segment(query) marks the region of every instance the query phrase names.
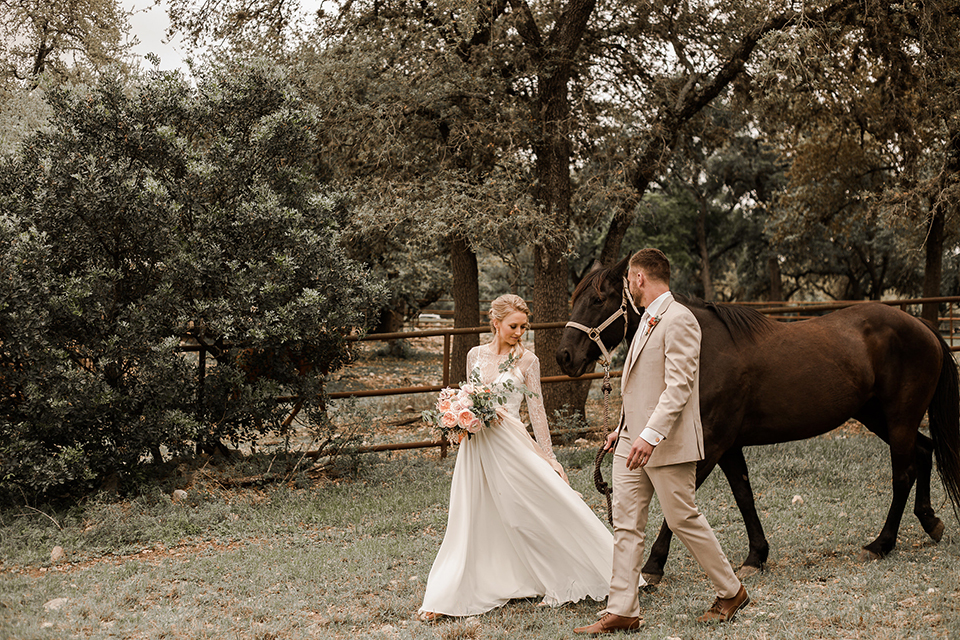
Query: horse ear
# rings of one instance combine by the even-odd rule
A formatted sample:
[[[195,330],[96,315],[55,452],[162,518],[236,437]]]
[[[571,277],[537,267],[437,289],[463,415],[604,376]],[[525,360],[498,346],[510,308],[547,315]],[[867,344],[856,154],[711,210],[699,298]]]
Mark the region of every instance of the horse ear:
[[[577,282],[581,282],[587,278],[591,274],[603,268],[603,264],[598,260],[594,259],[590,264],[580,275]]]
[[[626,275],[628,270],[629,262],[631,256],[629,255],[622,259],[611,268],[611,271],[616,275],[622,277]]]

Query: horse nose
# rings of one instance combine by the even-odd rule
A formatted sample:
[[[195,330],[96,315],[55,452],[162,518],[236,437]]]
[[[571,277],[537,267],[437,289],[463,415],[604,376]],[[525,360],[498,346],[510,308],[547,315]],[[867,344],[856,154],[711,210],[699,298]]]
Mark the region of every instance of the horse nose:
[[[569,372],[572,358],[569,348],[562,346],[556,350],[555,358],[558,364],[564,372]]]

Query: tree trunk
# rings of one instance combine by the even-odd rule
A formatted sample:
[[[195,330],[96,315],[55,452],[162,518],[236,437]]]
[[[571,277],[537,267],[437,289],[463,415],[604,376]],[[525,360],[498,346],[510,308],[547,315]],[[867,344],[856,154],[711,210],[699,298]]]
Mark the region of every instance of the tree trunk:
[[[476,327],[481,325],[480,315],[478,269],[476,254],[462,238],[456,237],[451,241],[450,256],[452,279],[452,295],[454,303],[454,328]],[[450,383],[456,383],[466,379],[466,370],[467,354],[472,347],[476,346],[480,343],[479,334],[462,334],[453,336],[450,366]]]
[[[769,301],[783,301],[782,279],[779,264],[779,260],[777,254],[768,258],[767,265],[767,269],[769,280]]]
[[[612,266],[619,260],[622,249],[622,242],[635,217],[636,208],[646,187],[644,186],[635,196],[626,198],[615,213],[609,227],[597,262],[604,267]]]
[[[712,278],[706,230],[707,200],[704,194],[698,194],[699,205],[699,213],[697,227],[697,238],[701,264],[701,280],[704,290],[704,300],[711,303],[715,298],[715,292],[712,282]]]
[[[570,173],[571,141],[568,86],[576,53],[582,41],[587,23],[596,5],[596,0],[571,0],[565,4],[548,38],[541,32],[528,5],[521,0],[510,0],[517,17],[516,27],[533,59],[538,63],[536,111],[531,114],[540,134],[534,142],[536,184],[533,195],[543,211],[543,224],[569,230],[572,192]],[[566,320],[569,316],[568,266],[564,244],[545,240],[534,247],[534,313],[537,322],[554,322]],[[555,355],[560,339],[560,330],[536,331],[534,341],[543,376],[561,375]],[[582,401],[571,396],[572,387],[584,383],[558,383],[543,386],[544,405],[549,418],[566,403],[577,402],[581,413],[586,394],[581,392]]]
[[[925,260],[924,279],[922,296],[926,298],[939,297],[942,277],[942,262],[944,238],[944,214],[942,205],[935,205],[925,247]],[[938,327],[939,303],[927,303],[922,305],[921,317]]]
[[[544,211],[544,223],[569,228],[571,213],[570,145],[567,119],[569,112],[567,89],[567,73],[539,77],[539,103],[543,126],[543,135],[536,147],[537,199]],[[534,312],[537,323],[566,321],[569,317],[568,262],[563,244],[549,241],[536,246],[534,252]],[[583,400],[572,396],[572,382],[543,385],[544,406],[549,417],[570,403],[574,413],[582,413],[586,395],[581,393]],[[561,334],[559,330],[537,331],[534,338],[543,376],[562,375],[555,357]]]
[[[569,318],[569,293],[567,285],[567,260],[561,248],[555,247],[538,246],[535,250],[534,286],[533,312],[537,323],[563,321]],[[542,330],[536,332],[534,336],[535,349],[540,362],[542,376],[563,375],[555,358],[561,335],[560,330]],[[570,405],[574,413],[583,413],[583,403],[571,396],[571,383],[555,383],[543,385],[543,398],[548,418],[552,418],[555,411],[561,410],[564,404]]]
[[[945,218],[948,212],[947,207],[951,206],[951,199],[943,197],[943,193],[960,172],[960,131],[951,129],[945,155],[946,159],[939,178],[939,191],[935,198],[933,213],[926,244],[923,297],[939,297],[941,289]],[[921,317],[938,327],[939,303],[923,304]]]

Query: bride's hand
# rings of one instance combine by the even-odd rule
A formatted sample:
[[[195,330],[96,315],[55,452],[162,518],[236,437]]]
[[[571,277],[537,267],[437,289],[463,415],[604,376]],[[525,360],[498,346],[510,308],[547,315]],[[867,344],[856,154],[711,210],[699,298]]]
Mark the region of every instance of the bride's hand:
[[[502,407],[497,407],[495,411],[498,419],[501,423],[503,419],[508,413],[506,409]]]

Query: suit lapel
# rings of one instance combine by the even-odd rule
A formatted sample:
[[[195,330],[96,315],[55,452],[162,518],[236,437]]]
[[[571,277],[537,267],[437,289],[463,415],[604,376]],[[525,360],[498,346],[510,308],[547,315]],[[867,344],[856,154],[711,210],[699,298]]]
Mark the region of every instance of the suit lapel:
[[[637,329],[639,336],[634,337],[627,354],[624,368],[623,379],[626,380],[632,371],[634,365],[653,331],[655,327],[648,331],[648,326],[644,326],[645,322]],[[662,318],[674,300],[672,293],[663,300],[656,318]]]
[[[629,346],[625,359],[624,367],[621,382],[625,384],[631,371],[634,362],[638,344],[637,335],[635,335]]]

